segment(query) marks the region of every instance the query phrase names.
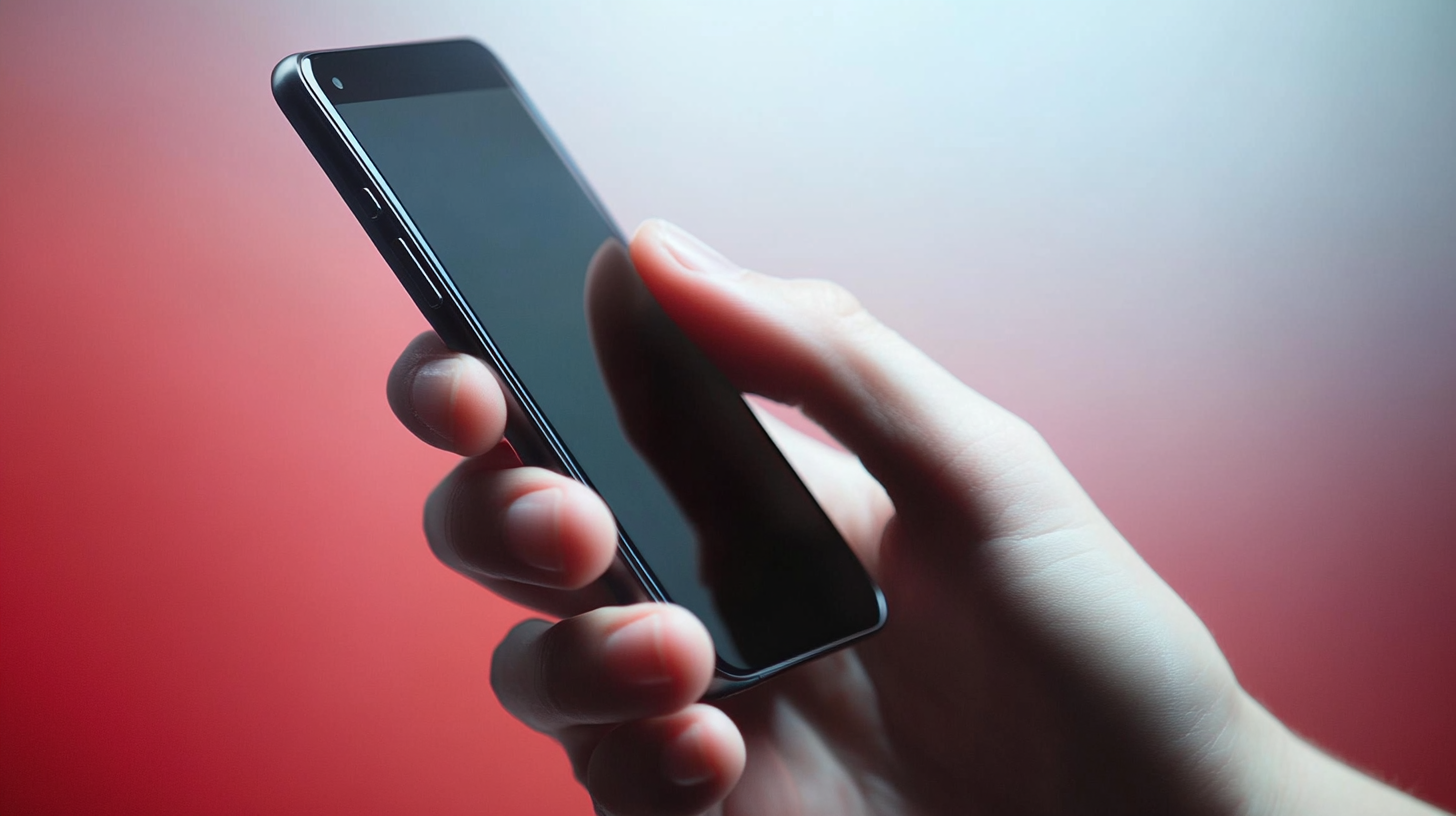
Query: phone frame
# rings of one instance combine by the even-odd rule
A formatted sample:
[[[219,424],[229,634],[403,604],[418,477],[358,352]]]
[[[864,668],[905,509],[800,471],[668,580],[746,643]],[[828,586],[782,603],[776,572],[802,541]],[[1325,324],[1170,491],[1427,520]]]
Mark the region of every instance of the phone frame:
[[[541,466],[592,486],[567,449],[466,302],[393,191],[349,129],[313,73],[312,58],[320,54],[374,50],[392,45],[295,53],[280,61],[271,75],[274,99],[429,323],[451,349],[483,358],[496,372],[507,389],[508,423],[505,437],[524,465]],[[737,693],[787,669],[845,647],[882,629],[888,616],[883,591],[874,586],[880,613],[875,626],[749,674],[738,673],[715,654],[717,666],[706,699],[719,698]],[[618,555],[604,579],[617,603],[671,600],[618,523]],[[514,93],[586,196],[625,247],[627,240],[553,132],[503,63],[484,45],[471,39],[396,44],[407,46],[468,44],[481,50],[505,82],[504,87]],[[468,573],[455,554],[435,549],[436,556],[456,570]]]

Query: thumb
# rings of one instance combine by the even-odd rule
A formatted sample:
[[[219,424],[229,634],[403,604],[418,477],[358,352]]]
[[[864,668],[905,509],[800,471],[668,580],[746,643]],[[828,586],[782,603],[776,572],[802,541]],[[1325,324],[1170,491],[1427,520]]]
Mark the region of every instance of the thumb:
[[[678,227],[656,219],[641,225],[631,243],[631,256],[638,273],[666,312],[740,389],[799,407],[854,453],[886,489],[904,523],[936,523],[955,513],[958,528],[968,519],[985,538],[1029,537],[1101,516],[1040,437],[1027,423],[969,388],[894,331],[875,320],[849,292],[827,281],[780,279],[744,270]]]

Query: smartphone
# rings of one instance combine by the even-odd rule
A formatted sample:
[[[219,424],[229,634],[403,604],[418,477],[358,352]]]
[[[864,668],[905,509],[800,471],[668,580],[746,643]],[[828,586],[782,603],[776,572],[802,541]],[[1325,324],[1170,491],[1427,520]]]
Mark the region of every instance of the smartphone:
[[[495,369],[508,392],[508,440],[524,463],[564,473],[602,495],[617,520],[620,550],[606,581],[618,602],[659,601],[680,604],[702,620],[716,645],[716,674],[707,696],[725,696],[880,630],[887,617],[883,595],[729,380],[662,310],[631,266],[622,235],[522,91],[495,56],[475,40],[453,40],[295,54],[280,61],[271,78],[277,103],[433,328],[452,349],[480,357]],[[451,553],[436,553],[458,570]]]

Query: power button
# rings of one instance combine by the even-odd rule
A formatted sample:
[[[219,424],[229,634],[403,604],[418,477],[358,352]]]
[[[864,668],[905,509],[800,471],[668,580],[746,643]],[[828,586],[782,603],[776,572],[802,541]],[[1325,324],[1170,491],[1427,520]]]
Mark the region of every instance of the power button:
[[[368,187],[363,187],[360,199],[360,204],[365,216],[371,220],[377,219],[381,212],[382,208],[378,198],[374,191]]]
[[[429,270],[402,236],[398,241],[404,256],[408,258],[414,267],[417,281],[423,281],[424,285],[419,291],[429,307],[433,308],[438,306],[443,300],[441,292]]]

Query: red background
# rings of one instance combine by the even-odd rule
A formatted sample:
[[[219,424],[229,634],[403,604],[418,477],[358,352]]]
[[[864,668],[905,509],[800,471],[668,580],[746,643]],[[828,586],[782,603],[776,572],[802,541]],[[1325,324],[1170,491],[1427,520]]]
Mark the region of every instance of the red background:
[[[266,82],[274,61],[293,50],[467,33],[493,44],[519,76],[624,224],[655,213],[679,221],[749,264],[772,272],[836,277],[964,379],[1036,422],[1140,551],[1207,620],[1246,686],[1278,715],[1324,747],[1449,808],[1456,795],[1456,245],[1456,7],[1448,3],[1186,5],[1178,9],[1012,5],[714,9],[636,6],[257,2],[216,7],[153,1],[0,4],[0,812],[587,813],[555,746],[508,720],[485,684],[489,648],[521,614],[433,562],[420,535],[420,501],[451,460],[416,443],[390,419],[381,388],[389,363],[422,322],[274,106]]]

